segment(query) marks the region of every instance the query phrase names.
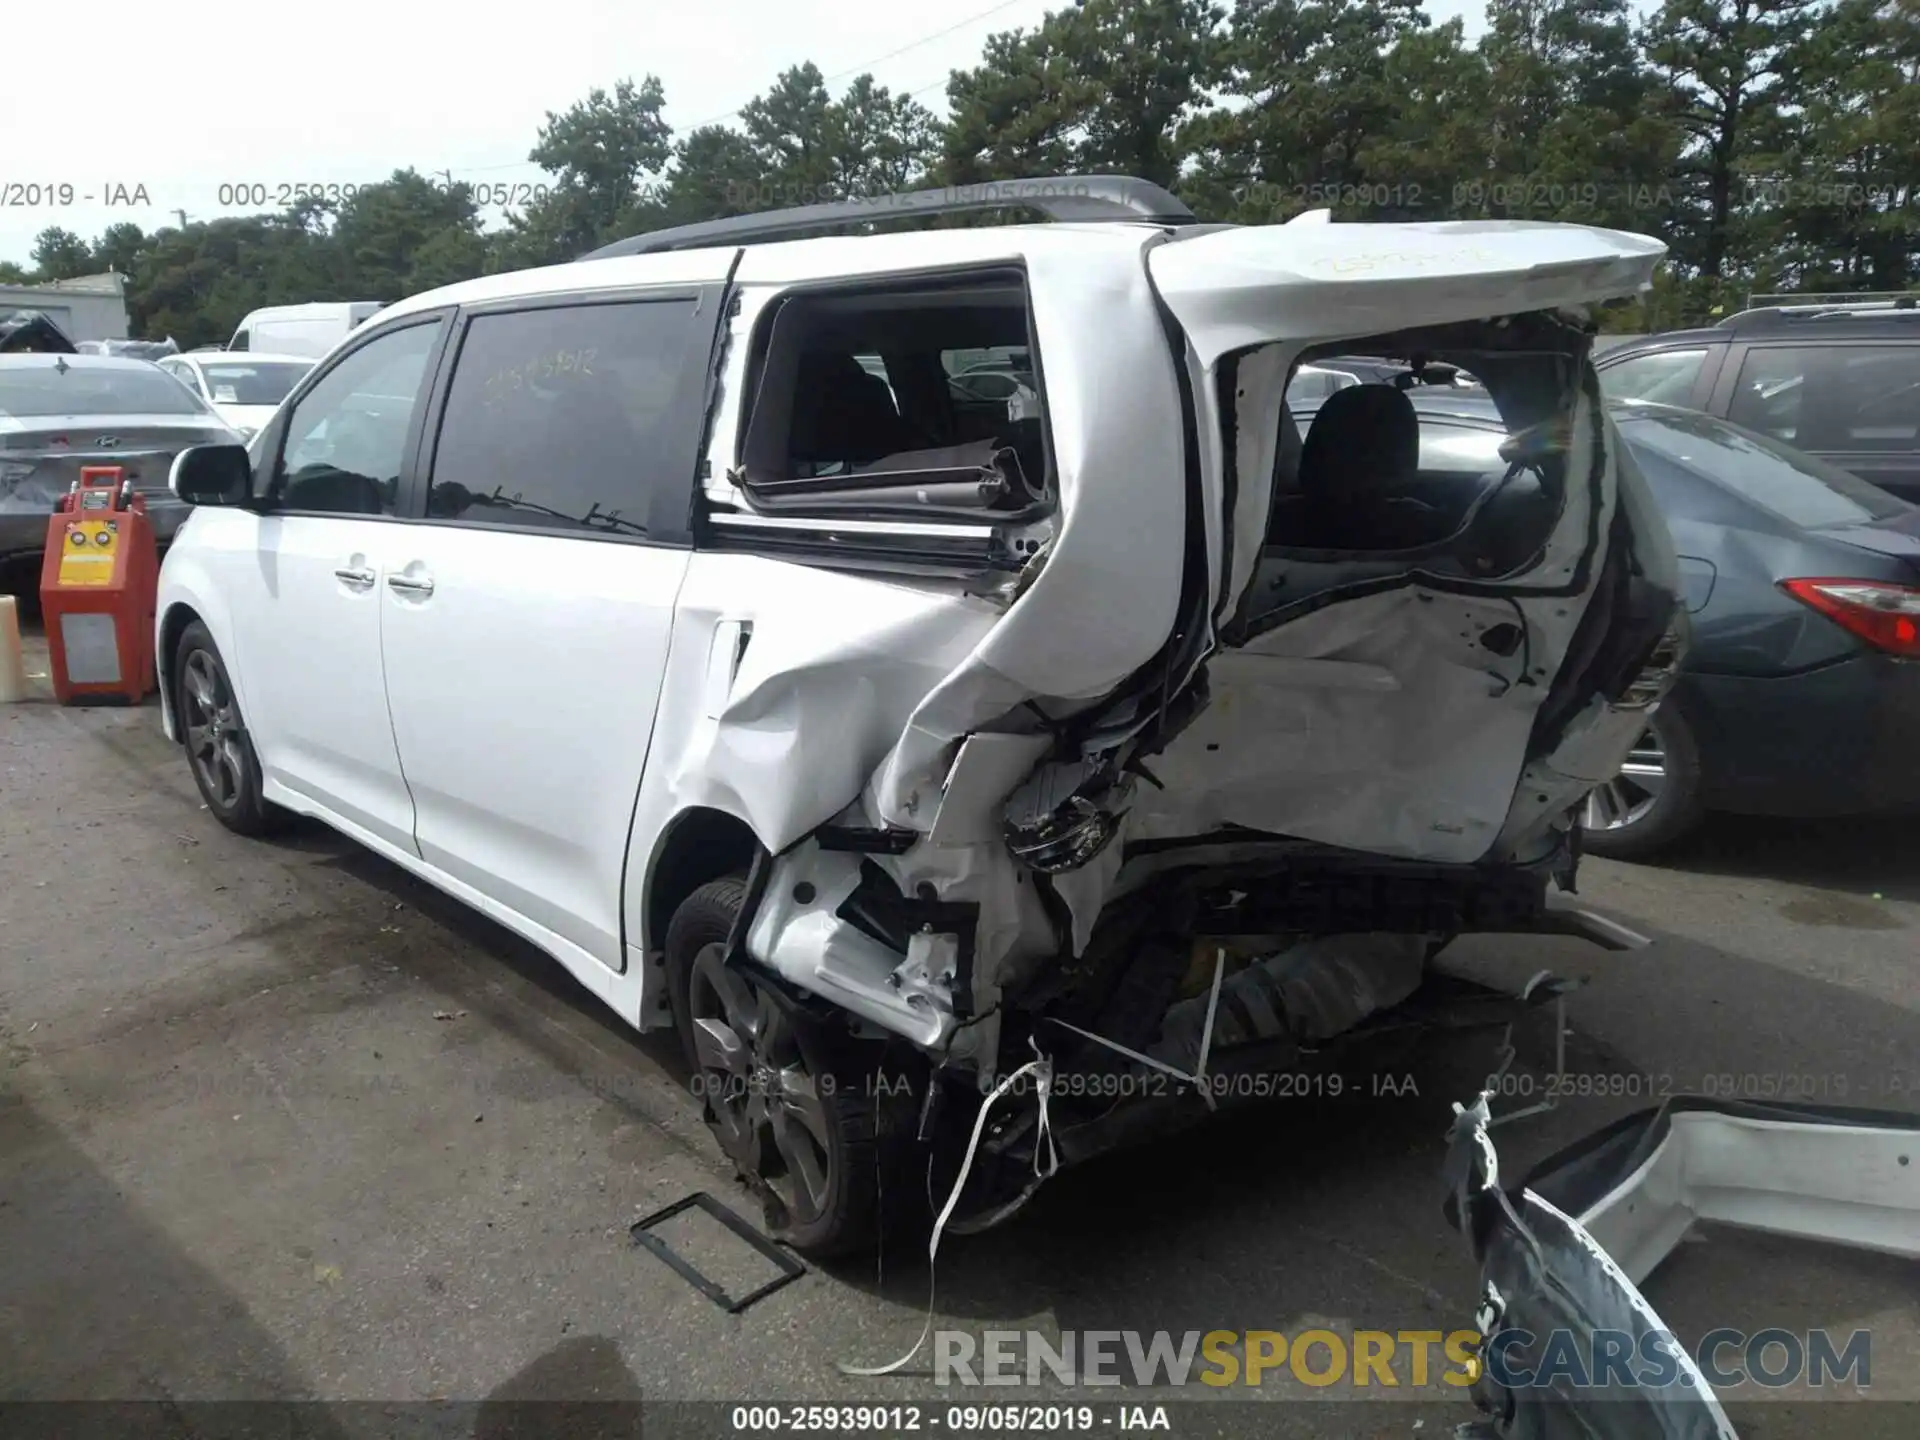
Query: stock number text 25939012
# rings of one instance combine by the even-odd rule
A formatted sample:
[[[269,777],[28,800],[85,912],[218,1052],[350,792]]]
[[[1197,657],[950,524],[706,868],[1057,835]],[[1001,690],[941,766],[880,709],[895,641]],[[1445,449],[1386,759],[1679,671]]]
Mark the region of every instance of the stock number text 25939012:
[[[230,181],[217,186],[216,202],[224,208],[286,208],[308,200],[336,204],[352,201],[362,193],[390,187],[391,183],[257,181]],[[516,182],[448,182],[436,177],[427,181],[437,189],[447,190],[456,183],[474,205],[481,208],[522,207],[544,200],[551,192],[551,186],[544,183]]]
[[[1051,1433],[1091,1431],[1114,1422],[1087,1405],[1021,1404],[926,1406],[915,1404],[869,1405],[745,1404],[732,1407],[728,1424],[733,1433],[782,1435],[796,1433],[842,1434],[857,1433],[896,1435],[910,1433]]]

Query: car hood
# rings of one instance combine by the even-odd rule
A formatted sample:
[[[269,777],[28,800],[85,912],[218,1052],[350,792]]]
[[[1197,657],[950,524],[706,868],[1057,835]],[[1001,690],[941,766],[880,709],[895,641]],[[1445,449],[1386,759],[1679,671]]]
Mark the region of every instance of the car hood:
[[[0,315],[0,353],[78,353],[76,346],[51,318],[38,311],[22,310]]]

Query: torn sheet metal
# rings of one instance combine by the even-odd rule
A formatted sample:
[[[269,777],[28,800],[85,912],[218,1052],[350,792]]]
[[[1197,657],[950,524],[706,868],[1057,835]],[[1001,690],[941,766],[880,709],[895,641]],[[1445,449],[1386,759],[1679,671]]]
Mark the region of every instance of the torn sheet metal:
[[[1054,837],[1039,806],[1033,846],[1059,845],[1074,863],[1047,880],[1070,914],[1072,951],[1082,952],[1117,881],[1126,844],[1238,826],[1373,854],[1445,862],[1504,861],[1541,838],[1578,795],[1581,776],[1540,771],[1523,814],[1513,812],[1536,716],[1592,596],[1591,570],[1616,535],[1617,446],[1587,368],[1568,417],[1566,501],[1531,562],[1497,584],[1428,583],[1392,556],[1294,566],[1285,611],[1236,650],[1215,651],[1211,623],[1256,579],[1286,371],[1311,340],[1502,313],[1516,302],[1575,305],[1623,285],[1661,249],[1637,237],[1516,227],[1419,229],[1421,256],[1399,259],[1391,321],[1322,313],[1353,286],[1345,271],[1303,280],[1262,246],[1354,245],[1339,225],[1228,245],[1216,285],[1249,308],[1232,433],[1219,416],[1220,305],[1199,295],[1210,261],[1164,258],[1216,237],[1170,240],[1151,230],[1008,232],[1009,259],[1024,265],[1037,347],[1046,358],[1047,421],[1062,511],[1050,543],[1003,593],[929,579],[886,581],[696,550],[678,603],[672,665],[694,669],[706,703],[685,727],[663,709],[653,753],[675,758],[666,794],[642,794],[648,816],[704,807],[742,818],[780,862],[748,941],[755,954],[801,985],[922,1044],[942,1045],[1059,945],[1018,820],[1003,805],[1025,785],[1050,795],[1075,764],[1113,765],[1111,735],[1075,754],[1047,752],[1058,722],[1112,698],[1167,645],[1203,565],[1215,603],[1183,635],[1182,667],[1209,656],[1204,693],[1187,668],[1160,681],[1141,711],[1191,703],[1197,717],[1149,762],[1150,780],[1116,773],[1109,835]],[[910,897],[978,910],[966,1005],[945,1015],[944,976],[967,967],[933,932],[909,957],[836,913],[859,883],[860,863],[802,838],[832,820],[910,836],[903,853],[867,856]],[[713,485],[730,472],[749,337],[778,288],[754,280],[774,254],[744,253],[741,305],[714,427]],[[1629,719],[1582,731],[1595,753],[1630,746]],[[1194,342],[1170,347],[1156,279]],[[1401,227],[1365,227],[1371,247],[1402,245]],[[1227,512],[1227,444],[1240,479]],[[1259,273],[1272,294],[1253,304]]]
[[[882,820],[925,829],[951,765],[957,740],[980,729],[1004,729],[1007,715],[1032,700],[1059,719],[1103,697],[1154,656],[1175,623],[1186,561],[1187,470],[1177,374],[1143,259],[1154,232],[1132,232],[1133,263],[1125,268],[1087,265],[1085,245],[1036,244],[1027,256],[1033,321],[1041,355],[1064,360],[1046,367],[1047,414],[1064,515],[1046,556],[998,625],[915,709],[873,786]],[[1091,315],[1100,316],[1099,343],[1087,343]]]
[[[778,852],[848,808],[895,741],[917,703],[973,651],[1001,617],[1001,607],[949,585],[906,584],[736,555],[700,554],[690,566],[676,609],[673,661],[706,699],[679,733],[657,735],[655,753],[672,758],[673,810],[704,806],[743,818],[768,849]]]
[[[1501,1189],[1497,1156],[1489,1136],[1488,1096],[1483,1093],[1472,1108],[1458,1110],[1448,1155],[1449,1216],[1467,1238],[1482,1275],[1476,1322],[1484,1343],[1505,1332],[1528,1331],[1535,1349],[1558,1330],[1581,1338],[1602,1330],[1631,1335],[1636,1353],[1670,1331],[1640,1292],[1576,1219],[1527,1189],[1514,1196]],[[1739,1440],[1723,1409],[1683,1346],[1668,1347],[1672,1376],[1666,1385],[1622,1384],[1609,1372],[1600,1386],[1575,1386],[1570,1378],[1510,1389],[1497,1381],[1498,1366],[1485,1367],[1473,1386],[1474,1401],[1490,1418],[1456,1432],[1464,1440]],[[1513,1366],[1537,1366],[1538,1356],[1512,1346]]]
[[[1625,1384],[1598,1368],[1584,1388],[1560,1381],[1509,1389],[1489,1369],[1476,1384],[1475,1400],[1490,1417],[1460,1433],[1506,1440],[1559,1440],[1564,1437],[1738,1440],[1730,1421],[1704,1376],[1638,1288],[1700,1220],[1920,1259],[1920,1114],[1686,1096],[1626,1117],[1544,1161],[1518,1184],[1504,1189],[1489,1129],[1488,1095],[1469,1108],[1458,1107],[1448,1158],[1449,1217],[1467,1238],[1481,1271],[1479,1326],[1483,1338],[1521,1329],[1539,1337],[1564,1328],[1580,1338],[1611,1329],[1646,1343],[1670,1362],[1670,1384]],[[1516,1348],[1518,1366],[1537,1359]]]

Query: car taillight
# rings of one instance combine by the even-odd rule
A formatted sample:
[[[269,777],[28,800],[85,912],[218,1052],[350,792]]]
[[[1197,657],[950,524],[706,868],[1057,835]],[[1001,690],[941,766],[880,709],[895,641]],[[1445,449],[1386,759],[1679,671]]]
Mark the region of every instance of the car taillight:
[[[1799,578],[1780,581],[1780,588],[1878,649],[1903,658],[1920,658],[1920,590],[1886,583],[1838,578]]]

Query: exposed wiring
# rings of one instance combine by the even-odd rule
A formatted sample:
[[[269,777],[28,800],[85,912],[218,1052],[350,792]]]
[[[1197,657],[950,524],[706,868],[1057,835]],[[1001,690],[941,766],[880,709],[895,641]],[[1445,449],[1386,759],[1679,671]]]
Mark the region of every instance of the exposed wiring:
[[[1052,1060],[1030,1041],[1036,1057],[1006,1076],[984,1100],[977,1115],[957,1179],[931,1230],[928,1246],[929,1270],[929,1298],[922,1330],[909,1351],[885,1365],[868,1367],[839,1362],[838,1371],[849,1376],[872,1377],[890,1374],[904,1367],[918,1354],[932,1332],[937,1300],[937,1254],[941,1238],[965,1189],[988,1118],[996,1105],[1021,1079],[1034,1076],[1039,1110],[1033,1163],[1036,1185],[1058,1171],[1059,1160],[1052,1133],[1049,1108],[1053,1070]],[[1042,1165],[1042,1145],[1045,1149],[1045,1169]],[[929,1157],[929,1192],[932,1161]]]

